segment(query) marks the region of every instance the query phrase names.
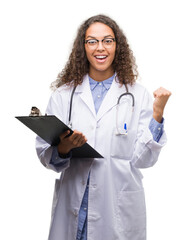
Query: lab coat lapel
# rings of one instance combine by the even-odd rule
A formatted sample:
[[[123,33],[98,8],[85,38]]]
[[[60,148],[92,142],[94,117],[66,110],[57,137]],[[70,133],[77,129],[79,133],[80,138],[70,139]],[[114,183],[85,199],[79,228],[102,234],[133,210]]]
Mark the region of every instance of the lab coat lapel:
[[[86,104],[96,119],[96,115],[95,108],[92,95],[90,87],[88,75],[86,75],[83,80],[82,84],[77,86],[76,91],[74,92],[78,93],[83,102]]]
[[[117,102],[120,95],[126,92],[126,89],[124,85],[121,86],[117,81],[117,79],[114,79],[111,86],[104,99],[98,111],[97,116],[97,121],[99,121],[103,116],[106,113],[112,108],[117,105]]]

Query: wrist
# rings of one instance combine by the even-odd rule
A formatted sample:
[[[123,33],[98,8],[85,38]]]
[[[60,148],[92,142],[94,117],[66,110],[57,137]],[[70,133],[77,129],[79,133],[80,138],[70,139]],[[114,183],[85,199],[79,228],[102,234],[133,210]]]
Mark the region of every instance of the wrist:
[[[69,152],[66,154],[62,154],[58,152],[58,156],[63,159],[70,158],[71,156],[71,152]]]
[[[71,149],[66,148],[62,148],[59,144],[57,147],[58,154],[61,155],[67,155],[70,151]]]
[[[163,114],[164,113],[159,113],[155,112],[153,113],[153,117],[157,122],[161,123],[162,122]]]
[[[157,122],[161,123],[163,116],[163,112],[162,108],[158,107],[155,107],[154,105],[153,110],[153,117]]]

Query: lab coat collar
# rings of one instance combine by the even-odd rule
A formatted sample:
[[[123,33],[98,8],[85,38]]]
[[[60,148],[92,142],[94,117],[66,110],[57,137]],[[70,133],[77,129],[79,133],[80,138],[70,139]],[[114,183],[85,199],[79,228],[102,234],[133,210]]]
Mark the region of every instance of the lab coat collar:
[[[96,115],[95,107],[94,104],[90,87],[89,79],[88,74],[85,76],[81,85],[78,85],[75,92],[78,93],[80,93],[80,96],[81,98],[91,111],[94,116],[97,120],[98,121],[112,108],[117,105],[117,101],[120,95],[126,92],[125,86],[123,85],[121,86],[118,82],[117,75],[114,79],[109,90],[108,91]]]
[[[96,113],[94,104],[92,95],[90,87],[88,73],[84,78],[82,84],[77,86],[76,89],[75,93],[81,94],[80,95],[80,96],[83,101],[88,107],[91,111],[95,118],[96,118]]]
[[[116,76],[113,81],[111,86],[106,95],[97,113],[97,121],[98,121],[111,109],[118,104],[117,103],[117,102],[120,95],[126,92],[126,89],[124,85],[120,85],[120,83],[118,81],[117,76]]]
[[[89,76],[89,79],[91,91],[95,89],[96,86],[100,83],[102,83],[106,90],[107,88],[107,91],[110,87],[113,81],[115,75],[113,75],[113,76],[105,80],[100,82],[96,81]]]

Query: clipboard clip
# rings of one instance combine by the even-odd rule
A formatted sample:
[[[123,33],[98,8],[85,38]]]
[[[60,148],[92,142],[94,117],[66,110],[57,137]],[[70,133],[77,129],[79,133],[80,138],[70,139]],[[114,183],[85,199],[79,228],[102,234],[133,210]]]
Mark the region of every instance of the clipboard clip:
[[[31,117],[33,117],[42,116],[41,111],[36,107],[34,105],[31,109],[31,111],[29,115]]]

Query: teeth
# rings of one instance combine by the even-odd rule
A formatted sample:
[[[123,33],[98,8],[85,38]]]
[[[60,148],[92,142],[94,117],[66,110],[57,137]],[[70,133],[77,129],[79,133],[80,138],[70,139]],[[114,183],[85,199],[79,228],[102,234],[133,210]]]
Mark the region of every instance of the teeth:
[[[107,57],[105,56],[96,56],[96,58],[101,59],[103,59]]]

